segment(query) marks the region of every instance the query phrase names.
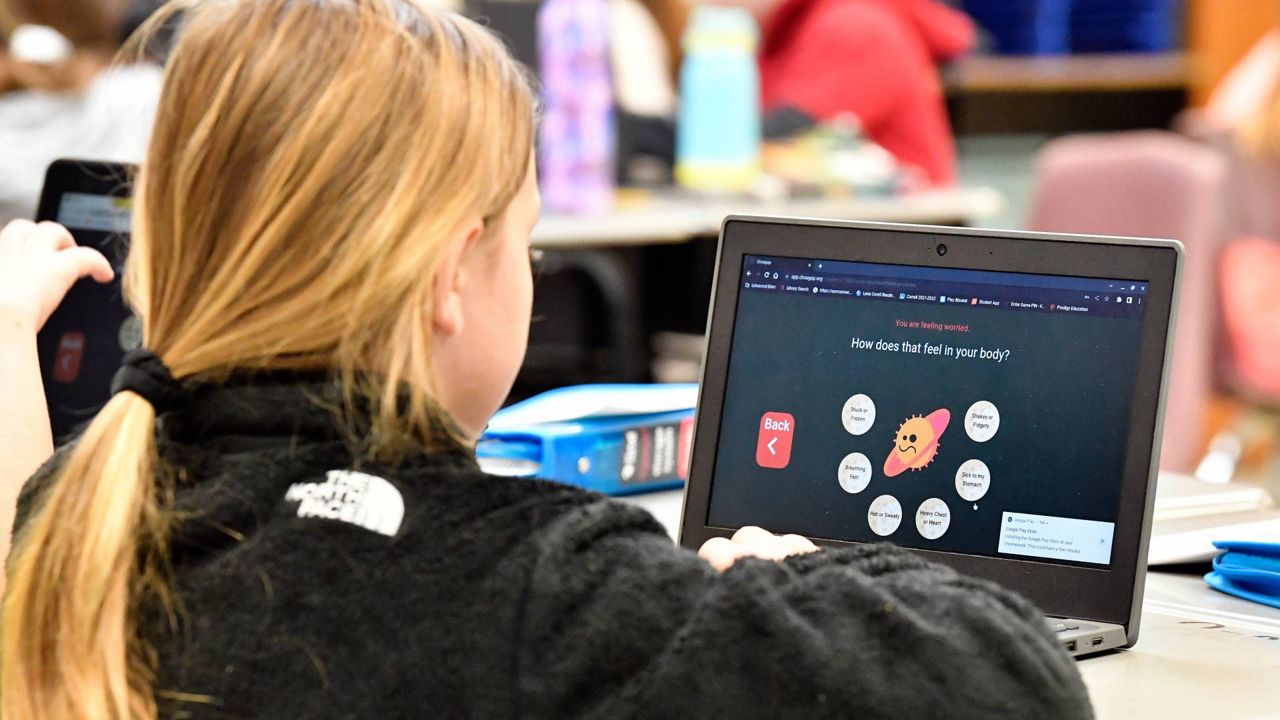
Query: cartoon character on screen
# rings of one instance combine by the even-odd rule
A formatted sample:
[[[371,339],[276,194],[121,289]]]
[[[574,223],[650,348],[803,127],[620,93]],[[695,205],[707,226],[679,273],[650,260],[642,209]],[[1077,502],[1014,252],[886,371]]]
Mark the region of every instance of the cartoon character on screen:
[[[931,463],[939,448],[939,441],[950,421],[950,412],[946,409],[938,409],[926,416],[914,416],[907,419],[900,425],[893,439],[893,448],[886,460],[884,466],[885,477],[894,477],[907,470],[918,471]]]

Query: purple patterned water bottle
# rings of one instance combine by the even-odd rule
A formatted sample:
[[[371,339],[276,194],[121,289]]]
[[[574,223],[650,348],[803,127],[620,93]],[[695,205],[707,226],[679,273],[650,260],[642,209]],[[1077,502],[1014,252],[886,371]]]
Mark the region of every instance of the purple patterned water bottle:
[[[541,193],[547,210],[565,213],[602,213],[612,208],[615,183],[615,125],[609,53],[609,18],[606,0],[545,0],[538,16],[541,76],[543,91],[543,114],[539,157]]]

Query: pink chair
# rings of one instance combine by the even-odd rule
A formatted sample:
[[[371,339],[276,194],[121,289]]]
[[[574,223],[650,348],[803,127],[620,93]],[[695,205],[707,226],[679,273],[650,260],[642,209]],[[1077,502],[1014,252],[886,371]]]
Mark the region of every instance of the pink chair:
[[[1226,175],[1225,160],[1211,148],[1175,134],[1161,131],[1143,131],[1061,138],[1046,145],[1039,160],[1029,228],[1042,231],[1174,238],[1184,242],[1186,253],[1161,460],[1162,469],[1191,471],[1204,451],[1206,406],[1213,388],[1217,312],[1215,267],[1222,238],[1222,190]]]
[[[1280,285],[1280,243],[1262,237],[1247,237],[1231,242],[1222,253],[1221,271],[1224,324],[1231,351],[1229,383],[1242,395],[1260,405],[1280,408]]]

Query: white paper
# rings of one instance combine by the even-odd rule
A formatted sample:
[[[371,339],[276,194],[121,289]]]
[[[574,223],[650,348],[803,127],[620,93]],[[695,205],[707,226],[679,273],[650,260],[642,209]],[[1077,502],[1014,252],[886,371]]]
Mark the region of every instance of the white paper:
[[[1280,517],[1267,520],[1222,525],[1170,534],[1155,533],[1149,546],[1148,561],[1150,565],[1174,564],[1209,560],[1219,552],[1213,545],[1213,541],[1245,541],[1280,542]]]

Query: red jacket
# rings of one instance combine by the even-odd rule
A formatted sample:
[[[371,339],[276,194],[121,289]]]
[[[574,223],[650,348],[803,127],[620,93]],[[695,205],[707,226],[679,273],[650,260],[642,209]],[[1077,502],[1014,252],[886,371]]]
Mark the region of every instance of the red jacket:
[[[946,185],[955,179],[955,152],[936,65],[966,52],[974,42],[974,27],[967,15],[931,0],[783,0],[765,23],[760,59],[764,111],[790,105],[824,121],[846,112],[857,115],[868,135],[904,163],[920,168],[933,185]]]

